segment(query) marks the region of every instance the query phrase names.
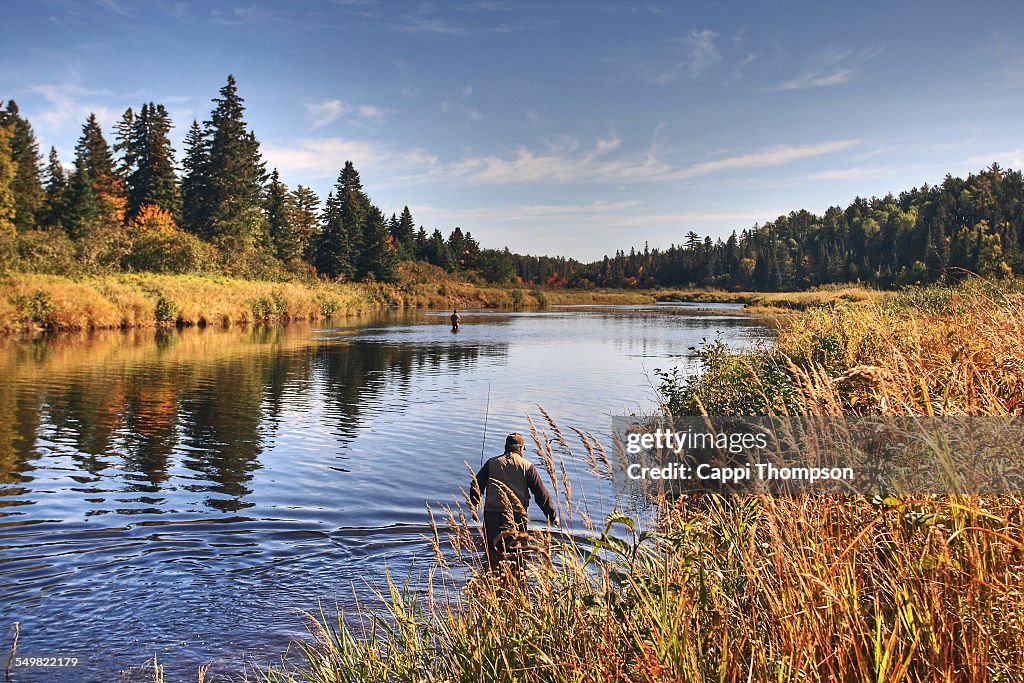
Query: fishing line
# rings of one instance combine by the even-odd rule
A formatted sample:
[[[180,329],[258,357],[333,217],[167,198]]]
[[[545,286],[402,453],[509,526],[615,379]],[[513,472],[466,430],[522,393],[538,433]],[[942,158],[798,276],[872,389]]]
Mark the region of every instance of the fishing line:
[[[485,418],[483,434],[483,439],[481,447],[480,464],[482,468],[486,441],[488,419],[489,415],[489,400],[491,387],[489,380],[488,385],[487,399],[485,413]]]

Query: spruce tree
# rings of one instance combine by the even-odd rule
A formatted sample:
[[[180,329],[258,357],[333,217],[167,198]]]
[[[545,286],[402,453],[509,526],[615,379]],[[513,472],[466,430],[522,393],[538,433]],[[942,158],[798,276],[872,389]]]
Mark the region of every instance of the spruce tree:
[[[76,146],[76,157],[82,160],[84,167],[92,181],[94,189],[99,197],[112,200],[123,197],[123,184],[116,173],[114,157],[111,149],[104,137],[102,131],[95,115],[91,113],[83,127],[83,132]]]
[[[416,257],[416,250],[415,227],[409,206],[405,206],[393,230],[394,242],[400,258],[405,259],[412,259]]]
[[[65,205],[68,182],[63,166],[59,160],[56,148],[52,146],[49,155],[49,162],[46,169],[46,180],[44,190],[44,202],[38,214],[38,222],[41,227],[49,229],[56,228],[65,229]]]
[[[88,267],[108,268],[118,263],[125,247],[122,225],[124,214],[124,199],[121,180],[115,174],[113,154],[103,135],[95,115],[91,114],[83,128],[83,133],[76,146],[75,169],[70,179],[66,205],[66,221],[69,233],[76,241],[79,258]]]
[[[243,100],[238,94],[234,77],[229,75],[226,84],[220,91],[209,121],[205,122],[205,136],[209,142],[209,156],[206,166],[209,229],[213,239],[229,257],[249,253],[266,233],[266,223],[262,208],[262,198],[265,167],[255,135],[249,131],[243,118],[244,111]]]
[[[175,170],[174,152],[169,139],[169,132],[173,126],[165,107],[150,102],[143,105],[138,114],[134,116],[131,108],[126,112],[118,129],[119,142],[114,148],[122,152],[122,166],[126,187],[126,212],[129,219],[134,218],[142,206],[149,205],[156,206],[176,217],[180,212],[180,200],[177,176]]]
[[[185,230],[205,239],[209,239],[212,235],[209,226],[208,161],[209,157],[207,141],[198,122],[194,120],[185,139],[185,156],[182,163],[183,175],[181,192],[182,198],[181,225]]]
[[[363,231],[363,247],[361,279],[370,279],[387,282],[393,282],[397,280],[397,259],[393,244],[393,240],[383,213],[376,207],[371,206],[366,215],[366,220]]]
[[[363,233],[371,207],[368,197],[363,191],[359,175],[351,161],[346,161],[326,205],[323,224],[315,249],[314,264],[318,271],[334,278],[342,277],[349,280],[365,277],[370,271],[370,262],[376,252],[368,246]]]
[[[11,132],[8,144],[11,159],[14,166],[14,174],[11,184],[15,205],[14,225],[19,232],[33,229],[36,224],[36,216],[42,204],[43,198],[43,191],[40,173],[41,156],[33,130],[28,120],[20,116],[17,104],[10,99],[5,110],[0,112],[0,126],[9,126]]]
[[[313,189],[299,184],[291,194],[291,200],[293,208],[293,229],[296,240],[301,249],[300,257],[306,260],[312,259],[312,248],[319,232],[319,219],[320,201]]]
[[[271,174],[265,196],[265,208],[270,246],[277,258],[286,263],[293,263],[301,259],[303,254],[303,246],[297,237],[295,229],[295,208],[292,196],[289,192],[287,186],[281,182],[278,170],[275,168]]]
[[[342,214],[341,203],[333,191],[326,200],[322,226],[314,247],[313,264],[318,272],[332,279],[353,279],[355,272],[353,257],[354,246]],[[340,178],[336,187],[340,187]]]

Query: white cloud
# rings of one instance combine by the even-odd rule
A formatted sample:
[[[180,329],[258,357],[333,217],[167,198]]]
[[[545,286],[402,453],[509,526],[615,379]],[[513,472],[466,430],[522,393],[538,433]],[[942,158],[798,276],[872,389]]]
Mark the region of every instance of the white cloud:
[[[76,84],[65,84],[57,85],[48,84],[32,86],[30,90],[39,95],[46,101],[47,108],[39,113],[32,114],[31,118],[34,124],[50,132],[57,132],[70,124],[83,124],[90,114],[95,113],[101,125],[110,126],[119,120],[122,112],[101,103],[100,99],[106,99],[112,95],[109,91],[88,89]]]
[[[973,167],[989,167],[993,162],[997,162],[1004,168],[1012,168],[1016,170],[1020,170],[1024,169],[1024,149],[1019,148],[1011,150],[1005,150],[992,152],[985,154],[980,154],[972,156],[966,160],[967,164]]]
[[[362,105],[358,107],[357,111],[359,118],[367,122],[380,123],[387,115],[389,111],[374,105]]]
[[[809,180],[836,181],[845,181],[867,179],[872,179],[882,177],[891,176],[895,172],[891,168],[880,166],[858,166],[842,169],[835,169],[808,174],[805,178]]]
[[[728,170],[756,168],[781,165],[805,158],[825,155],[845,150],[857,145],[860,141],[851,139],[814,144],[790,146],[778,146],[763,151],[729,157],[722,159],[695,164],[680,170],[673,174],[673,178],[689,178]]]
[[[347,160],[351,162],[364,173],[368,171],[378,176],[386,176],[432,168],[437,165],[437,158],[420,150],[398,151],[370,142],[331,137],[303,139],[292,145],[282,145],[271,143],[264,143],[261,148],[269,166],[277,167],[284,176],[291,175],[319,178],[334,178]]]
[[[337,120],[339,116],[350,111],[350,107],[338,99],[332,99],[317,103],[309,103],[305,105],[308,114],[311,120],[313,130],[330,124]]]
[[[849,82],[855,77],[857,69],[863,64],[877,57],[883,50],[884,46],[865,49],[855,53],[847,50],[826,49],[815,56],[803,73],[794,78],[784,80],[768,88],[771,91],[790,91],[835,86]]]
[[[703,77],[710,68],[722,60],[722,56],[716,42],[717,34],[710,30],[693,31],[674,41],[676,55],[655,61],[645,61],[629,68],[635,69],[644,80],[657,85],[666,85],[682,80],[690,80]]]

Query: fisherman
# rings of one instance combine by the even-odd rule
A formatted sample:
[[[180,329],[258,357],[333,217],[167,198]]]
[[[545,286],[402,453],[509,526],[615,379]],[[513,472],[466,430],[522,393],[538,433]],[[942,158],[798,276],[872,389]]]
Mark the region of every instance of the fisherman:
[[[507,435],[504,454],[489,459],[480,469],[471,487],[470,502],[473,520],[477,520],[477,506],[485,492],[483,525],[486,539],[489,565],[494,569],[501,560],[518,555],[513,538],[517,535],[526,533],[529,520],[527,510],[531,494],[552,525],[558,526],[559,520],[552,500],[539,475],[535,466],[523,457],[525,441],[520,433]]]
[[[450,317],[452,328],[452,332],[458,332],[460,327],[461,316],[458,314],[457,309],[453,309],[453,313]]]

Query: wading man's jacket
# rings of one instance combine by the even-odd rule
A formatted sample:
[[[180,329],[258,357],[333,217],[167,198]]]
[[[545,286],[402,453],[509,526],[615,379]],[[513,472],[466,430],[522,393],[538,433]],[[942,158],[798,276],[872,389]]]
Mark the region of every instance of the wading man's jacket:
[[[501,513],[524,519],[531,495],[551,523],[558,518],[552,499],[542,482],[535,466],[516,452],[509,452],[499,456],[491,458],[484,464],[476,475],[474,485],[471,489],[470,504],[474,509],[479,503],[482,492],[486,492],[484,507],[484,513]]]

